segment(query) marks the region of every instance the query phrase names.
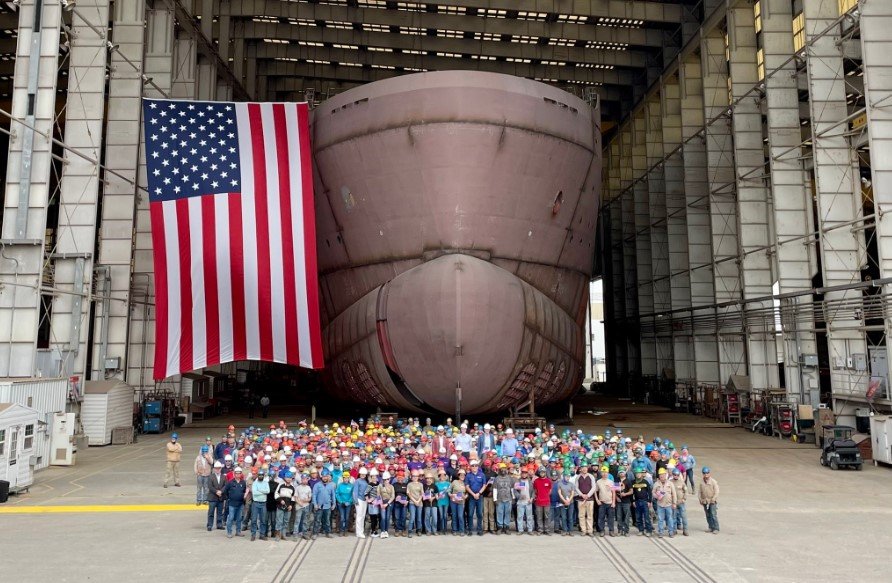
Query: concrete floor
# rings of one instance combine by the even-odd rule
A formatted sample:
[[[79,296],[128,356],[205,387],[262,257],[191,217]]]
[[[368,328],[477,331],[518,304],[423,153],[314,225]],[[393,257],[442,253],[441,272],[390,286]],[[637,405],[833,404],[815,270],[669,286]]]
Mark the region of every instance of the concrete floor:
[[[165,436],[141,436],[138,444],[81,450],[75,468],[51,468],[39,473],[34,488],[0,507],[0,522],[6,535],[0,549],[0,580],[77,581],[151,580],[156,581],[300,581],[390,582],[422,577],[426,582],[481,581],[509,573],[527,580],[578,581],[593,577],[606,581],[777,581],[890,580],[880,560],[892,543],[892,489],[888,486],[892,470],[869,465],[861,472],[827,470],[818,465],[818,450],[812,445],[797,445],[709,422],[705,419],[627,403],[607,402],[604,416],[578,415],[575,422],[585,430],[600,430],[612,422],[629,434],[659,435],[690,446],[701,465],[710,465],[722,489],[719,516],[723,532],[717,536],[705,533],[704,513],[695,505],[688,509],[692,536],[660,541],[642,538],[593,540],[588,538],[493,536],[466,538],[440,537],[380,540],[347,538],[321,539],[311,543],[279,543],[229,539],[220,531],[206,532],[204,507],[195,508],[193,481],[184,477],[182,488],[162,489]],[[211,424],[179,431],[191,459]],[[79,512],[46,513],[46,507],[71,510]],[[170,510],[146,511],[167,504],[179,505]],[[108,512],[110,505],[126,512]]]

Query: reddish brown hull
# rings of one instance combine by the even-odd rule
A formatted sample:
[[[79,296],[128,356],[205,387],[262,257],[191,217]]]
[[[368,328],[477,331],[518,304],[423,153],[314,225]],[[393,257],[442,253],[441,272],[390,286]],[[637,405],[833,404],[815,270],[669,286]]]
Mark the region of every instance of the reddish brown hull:
[[[564,399],[578,387],[583,353],[582,323],[593,254],[600,185],[600,146],[599,113],[574,96],[537,82],[496,74],[469,72],[439,72],[400,77],[363,86],[326,101],[313,112],[313,133],[318,241],[326,355],[332,390],[344,399],[416,410],[454,411],[458,397],[465,414],[502,410],[516,403],[534,386],[540,403]]]

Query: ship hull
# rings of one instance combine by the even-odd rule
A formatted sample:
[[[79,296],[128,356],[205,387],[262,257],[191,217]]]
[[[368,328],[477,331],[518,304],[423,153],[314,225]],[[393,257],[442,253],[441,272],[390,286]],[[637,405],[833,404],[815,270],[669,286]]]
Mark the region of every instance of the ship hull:
[[[503,75],[472,72],[440,72],[404,76],[359,87],[330,99],[315,109],[312,119],[319,265],[328,384],[336,396],[353,401],[412,410],[477,413],[507,409],[534,392],[538,404],[568,398],[579,385],[584,350],[583,323],[593,256],[600,183],[600,132],[598,111],[569,94],[543,84]]]

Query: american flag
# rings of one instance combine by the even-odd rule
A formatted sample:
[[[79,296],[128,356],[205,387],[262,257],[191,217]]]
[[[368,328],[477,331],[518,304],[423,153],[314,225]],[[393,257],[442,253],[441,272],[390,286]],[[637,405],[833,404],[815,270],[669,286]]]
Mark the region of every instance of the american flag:
[[[307,104],[206,102],[144,99],[144,125],[154,258],[156,301],[156,339],[154,378],[158,379],[220,363],[242,360],[262,360],[316,368],[322,368],[313,196]]]

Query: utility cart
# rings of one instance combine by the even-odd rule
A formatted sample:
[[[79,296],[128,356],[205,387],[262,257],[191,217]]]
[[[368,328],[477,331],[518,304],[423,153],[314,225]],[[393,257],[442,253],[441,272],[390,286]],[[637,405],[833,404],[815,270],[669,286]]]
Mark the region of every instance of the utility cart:
[[[821,465],[836,470],[842,467],[851,467],[859,471],[863,468],[863,460],[859,448],[851,438],[855,430],[852,426],[832,425],[823,425],[825,438],[820,460]]]
[[[796,426],[796,409],[794,404],[789,402],[775,401],[770,403],[770,418],[772,435],[781,438],[789,438],[794,434]]]

